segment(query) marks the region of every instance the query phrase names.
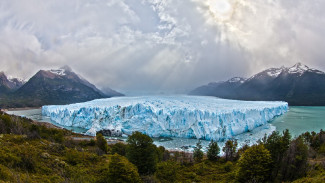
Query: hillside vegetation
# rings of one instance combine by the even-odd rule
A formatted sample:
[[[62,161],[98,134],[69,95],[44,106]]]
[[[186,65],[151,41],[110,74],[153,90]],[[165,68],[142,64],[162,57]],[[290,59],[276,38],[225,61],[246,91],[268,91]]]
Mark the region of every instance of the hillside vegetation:
[[[228,140],[224,148],[220,149],[216,143],[212,142],[206,155],[202,153],[199,141],[193,154],[182,152],[170,152],[161,147],[156,147],[151,138],[143,134],[136,132],[128,138],[127,143],[117,143],[109,146],[102,135],[98,134],[95,140],[76,140],[78,135],[66,130],[50,128],[25,118],[10,115],[0,112],[0,182],[135,182],[257,182],[324,182],[325,178],[325,132],[314,133],[306,133],[296,138],[292,138],[287,130],[282,133],[275,132],[271,135],[262,139],[255,145],[251,147],[247,146],[238,149],[236,141]],[[222,157],[218,156],[221,150],[226,154]]]

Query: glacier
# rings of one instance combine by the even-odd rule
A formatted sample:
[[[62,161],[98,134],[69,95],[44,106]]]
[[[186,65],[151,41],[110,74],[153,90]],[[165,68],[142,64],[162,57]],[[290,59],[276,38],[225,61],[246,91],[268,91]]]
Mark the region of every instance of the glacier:
[[[86,134],[94,136],[99,130],[106,130],[122,134],[130,135],[133,131],[138,131],[153,137],[170,137],[191,138],[221,141],[232,138],[237,135],[250,131],[258,127],[266,124],[275,117],[283,114],[288,111],[288,104],[284,102],[252,101],[243,101],[222,99],[214,97],[177,95],[178,96],[153,96],[123,97],[103,99],[99,99],[87,102],[67,105],[50,105],[42,107],[42,115],[49,117],[54,122],[64,126],[85,128],[87,130]]]

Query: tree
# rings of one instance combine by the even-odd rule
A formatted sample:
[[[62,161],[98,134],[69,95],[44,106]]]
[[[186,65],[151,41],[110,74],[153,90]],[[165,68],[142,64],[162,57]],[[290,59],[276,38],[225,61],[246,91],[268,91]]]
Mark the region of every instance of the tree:
[[[195,149],[194,147],[193,157],[195,162],[201,162],[203,158],[203,154],[204,155],[201,149],[202,149],[201,141],[197,141],[199,142],[197,143]]]
[[[99,148],[106,153],[108,152],[108,145],[106,140],[102,134],[101,133],[97,133],[99,134],[96,134],[96,143],[98,147]]]
[[[220,152],[220,149],[217,143],[218,142],[216,142],[212,140],[209,145],[207,153],[207,156],[209,160],[214,161],[218,160],[219,156],[218,156]]]
[[[232,140],[227,140],[224,147],[223,146],[223,151],[225,154],[226,161],[230,161],[234,160],[235,156],[236,156],[237,146],[237,141],[235,140],[236,141]]]
[[[271,156],[269,152],[264,146],[265,145],[259,144],[261,145],[254,145],[245,151],[240,159],[238,163],[239,169],[237,177],[240,182],[264,182],[268,179],[271,172],[271,168],[270,168],[272,161]]]
[[[308,151],[308,147],[305,143],[304,139],[300,136],[299,137],[292,141],[291,142],[284,158],[284,160],[282,168],[282,180],[287,181],[292,181],[298,178],[302,177],[306,175],[307,167]]]
[[[164,160],[165,159],[166,161],[167,157],[165,157],[167,153],[169,156],[169,152],[166,152],[166,150],[163,146],[159,146],[157,149],[157,153],[158,159],[159,162]]]
[[[279,170],[281,166],[283,159],[283,157],[285,153],[289,147],[291,136],[288,130],[284,130],[282,135],[282,137],[278,131],[274,131],[266,140],[264,144],[265,148],[267,148],[269,151],[271,155],[272,159],[272,168],[273,166],[272,178],[275,179],[278,175]]]
[[[250,146],[249,146],[246,144],[245,144],[240,148],[239,148],[236,154],[236,159],[239,159],[242,155]]]
[[[308,132],[306,132],[303,136],[304,138],[310,145],[314,150],[318,151],[325,142],[325,131],[324,131],[321,129],[319,133],[312,132],[311,134]]]
[[[175,161],[168,161],[164,162],[158,163],[157,167],[157,171],[155,173],[156,178],[160,180],[160,182],[165,183],[171,183],[176,182],[177,178],[178,171],[180,167]]]
[[[127,145],[122,143],[117,143],[111,146],[111,150],[110,153],[113,154],[117,153],[118,154],[122,156],[125,156],[126,154]]]
[[[139,132],[135,132],[130,136],[129,136],[127,140],[128,144],[126,155],[130,162],[137,166],[138,170],[141,175],[148,175],[154,173],[156,169],[156,165],[158,160],[157,149],[157,147],[153,144],[153,140],[148,136]]]
[[[115,154],[111,156],[108,167],[108,171],[103,174],[105,174],[103,180],[100,182],[107,183],[122,183],[127,182],[134,183],[138,183],[142,182],[137,170],[137,168],[124,157],[117,154]]]

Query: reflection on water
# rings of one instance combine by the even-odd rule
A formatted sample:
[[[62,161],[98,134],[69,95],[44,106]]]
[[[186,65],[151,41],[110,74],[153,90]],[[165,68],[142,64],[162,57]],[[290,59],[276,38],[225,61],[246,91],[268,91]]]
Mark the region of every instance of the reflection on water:
[[[239,146],[246,144],[253,144],[262,137],[266,134],[270,134],[274,130],[282,131],[286,129],[289,129],[293,137],[299,135],[304,132],[309,131],[315,131],[317,132],[321,129],[325,129],[325,107],[290,107],[289,112],[275,119],[268,124],[257,128],[250,132],[238,135],[234,138],[238,140]],[[157,146],[163,146],[168,149],[181,150],[188,151],[192,151],[198,141],[197,139],[173,138],[169,138],[165,137],[163,138],[153,138],[154,142]],[[30,109],[32,110],[14,111],[8,111],[7,113],[26,117],[36,121],[45,122],[49,122],[55,125],[72,131],[78,133],[84,133],[88,130],[82,128],[62,126],[51,121],[49,117],[45,117],[41,115],[41,109]],[[209,144],[209,141],[202,140],[201,142],[204,152]],[[107,137],[110,139],[119,139],[125,141],[126,137],[117,138],[115,137]],[[224,146],[224,142],[220,142],[218,143],[221,148]]]

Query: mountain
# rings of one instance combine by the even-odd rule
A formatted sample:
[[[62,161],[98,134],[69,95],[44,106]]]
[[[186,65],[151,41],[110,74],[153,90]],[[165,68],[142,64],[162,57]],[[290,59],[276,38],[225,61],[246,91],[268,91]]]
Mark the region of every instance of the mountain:
[[[16,78],[9,78],[3,73],[5,72],[0,72],[0,95],[9,93],[14,91],[21,87],[25,82],[23,80]]]
[[[19,107],[23,107],[27,106],[29,107],[46,105],[51,104],[67,104],[87,101],[100,98],[106,98],[114,96],[120,96],[123,95],[113,90],[115,93],[111,95],[106,95],[92,84],[85,79],[73,72],[67,65],[59,69],[45,70],[39,71],[25,83],[25,84],[15,91],[8,94],[6,98],[1,102],[3,107],[13,107],[11,106]]]
[[[247,79],[242,79],[232,83],[228,81],[205,85],[195,89],[188,94],[193,95],[206,95],[219,97],[223,98],[245,100],[250,100],[285,101],[292,105],[299,105],[314,106],[325,105],[325,73],[321,71],[314,69],[300,63],[298,63],[291,67],[272,68],[261,72]]]
[[[236,77],[234,77],[227,81],[218,82],[214,82],[210,83],[207,85],[199,87],[190,92],[191,95],[196,95],[213,96],[217,96],[223,98],[230,98],[236,94],[236,88],[240,86],[245,80],[244,78]]]
[[[111,96],[109,97],[116,96],[114,97],[120,96],[124,96],[124,94],[118,92],[108,87],[104,87],[101,91],[107,96]]]

